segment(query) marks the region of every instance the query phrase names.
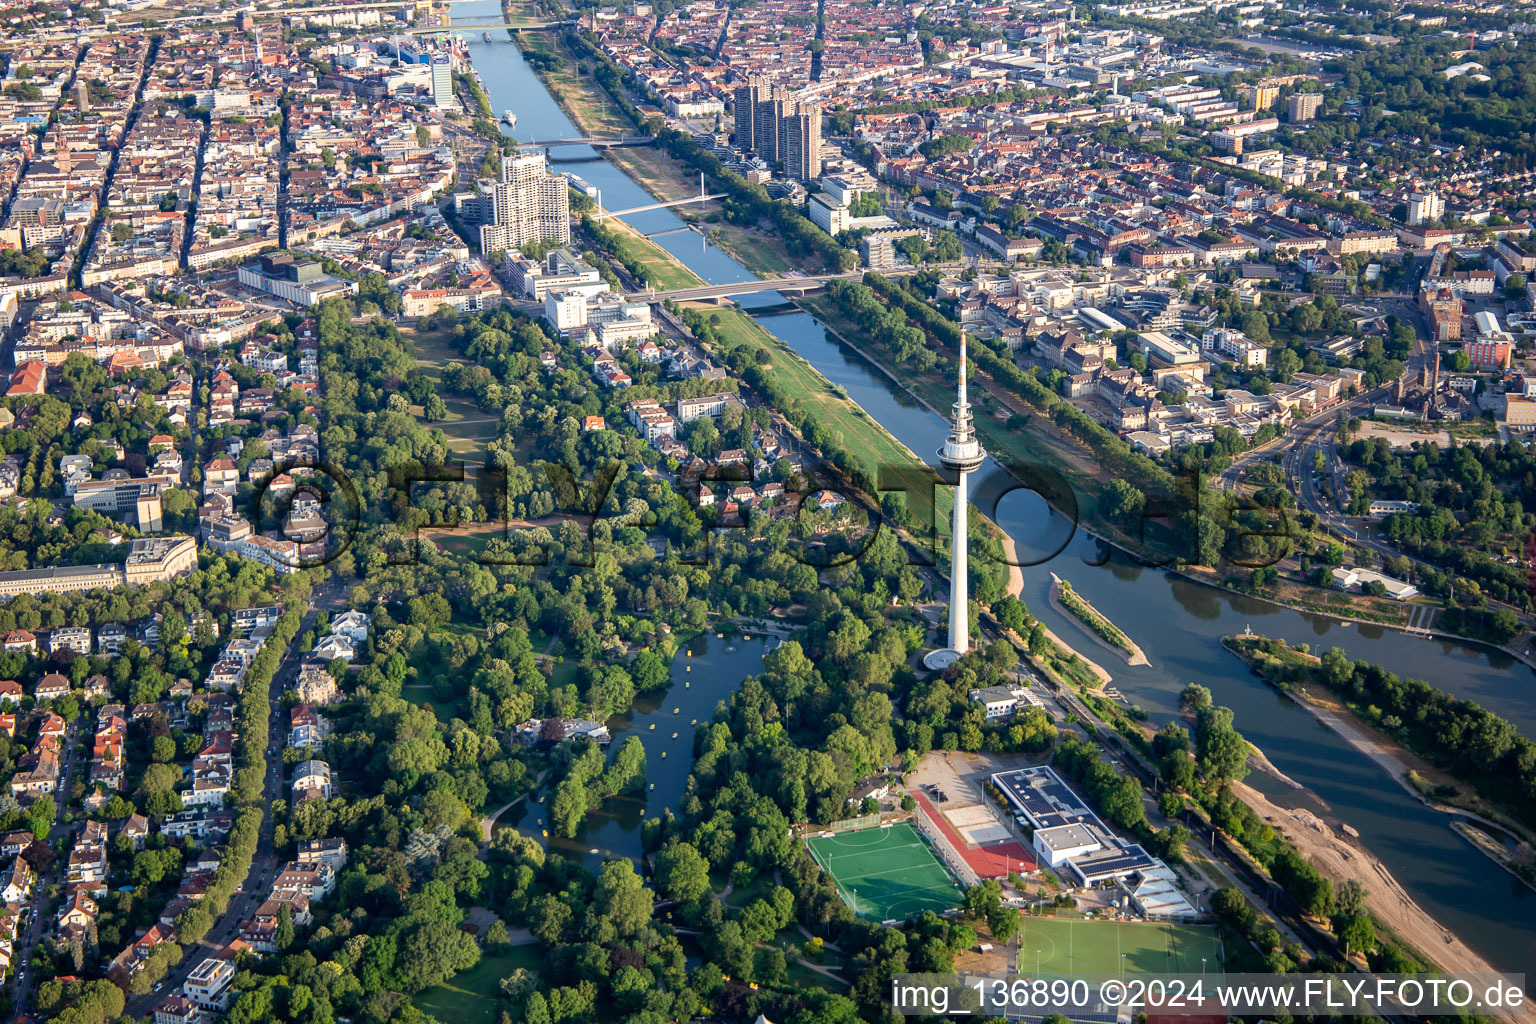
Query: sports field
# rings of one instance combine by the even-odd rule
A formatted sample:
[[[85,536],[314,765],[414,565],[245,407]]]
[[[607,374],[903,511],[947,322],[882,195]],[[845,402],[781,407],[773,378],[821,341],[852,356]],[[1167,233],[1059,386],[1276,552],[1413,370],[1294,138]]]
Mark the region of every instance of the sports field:
[[[807,845],[815,861],[831,876],[844,901],[862,918],[875,921],[900,920],[931,910],[939,913],[959,906],[963,897],[960,889],[912,825],[902,822],[888,828],[875,828],[807,839]]]
[[[1218,972],[1222,965],[1222,951],[1218,931],[1208,926],[1153,922],[1128,922],[1022,918],[1018,971],[1027,975],[1038,970],[1043,974],[1119,974],[1123,970],[1126,975],[1145,973],[1185,973]]]

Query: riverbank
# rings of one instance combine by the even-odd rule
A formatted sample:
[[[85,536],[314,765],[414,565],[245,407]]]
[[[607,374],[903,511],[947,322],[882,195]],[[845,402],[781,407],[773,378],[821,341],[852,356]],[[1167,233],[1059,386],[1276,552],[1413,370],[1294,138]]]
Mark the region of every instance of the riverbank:
[[[1528,844],[1536,844],[1536,832],[1503,808],[1479,794],[1473,785],[1436,766],[1404,743],[1373,725],[1311,676],[1316,687],[1300,681],[1294,686],[1275,681],[1264,669],[1267,665],[1289,663],[1311,671],[1322,667],[1321,658],[1279,641],[1256,635],[1235,635],[1222,638],[1223,646],[1246,665],[1250,671],[1305,710],[1382,768],[1403,790],[1428,807],[1442,813],[1464,817],[1509,834]]]
[[[1365,886],[1367,908],[1382,924],[1422,958],[1447,973],[1497,973],[1495,968],[1414,901],[1383,863],[1357,839],[1304,808],[1283,808],[1244,782],[1233,783],[1232,792],[1297,849],[1305,859],[1336,882],[1353,879]]]
[[[1464,819],[1451,822],[1451,828],[1486,855],[1513,877],[1530,889],[1536,892],[1536,868],[1532,864],[1531,849],[1527,843],[1520,850],[1521,856],[1517,858],[1495,837],[1489,835],[1475,824]]]
[[[1305,807],[1283,807],[1252,786],[1240,781],[1230,784],[1233,793],[1303,857],[1336,883],[1352,879],[1364,886],[1367,906],[1386,933],[1421,961],[1448,972],[1481,973],[1495,971],[1489,963],[1414,901],[1387,867],[1362,842],[1357,831],[1342,822],[1329,822]],[[1249,743],[1251,756],[1265,771],[1298,790],[1298,796],[1316,799],[1316,795],[1275,768],[1260,749]],[[1154,732],[1148,723],[1135,724],[1149,743]],[[1111,729],[1116,727],[1099,712],[1093,713]],[[1128,756],[1141,757],[1134,748],[1125,748]],[[1536,1021],[1536,1012],[1522,1019]]]
[[[1097,644],[1125,659],[1130,667],[1151,665],[1138,645],[1101,613],[1053,572],[1049,596],[1050,603],[1055,610],[1078,625]]]

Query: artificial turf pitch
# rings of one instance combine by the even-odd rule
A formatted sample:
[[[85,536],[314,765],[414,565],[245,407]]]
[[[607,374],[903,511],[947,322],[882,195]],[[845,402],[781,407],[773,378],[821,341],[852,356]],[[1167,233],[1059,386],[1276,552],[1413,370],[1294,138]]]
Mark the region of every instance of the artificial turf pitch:
[[[1213,927],[1161,922],[1129,922],[1028,918],[1020,920],[1020,945],[1017,967],[1021,975],[1032,975],[1036,970],[1045,975],[1126,974],[1192,974],[1220,972],[1223,960],[1219,935]]]
[[[830,875],[844,901],[861,917],[872,921],[903,920],[930,910],[940,912],[960,906],[964,894],[913,826],[904,822],[885,828],[874,828],[807,839],[807,845],[815,861]]]

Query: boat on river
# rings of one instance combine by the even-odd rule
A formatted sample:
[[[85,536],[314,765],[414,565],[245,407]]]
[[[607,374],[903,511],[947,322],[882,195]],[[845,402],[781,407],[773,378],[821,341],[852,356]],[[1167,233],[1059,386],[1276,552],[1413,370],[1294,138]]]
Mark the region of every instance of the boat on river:
[[[509,109],[503,112],[502,120],[510,127],[515,128],[517,124],[517,115]]]

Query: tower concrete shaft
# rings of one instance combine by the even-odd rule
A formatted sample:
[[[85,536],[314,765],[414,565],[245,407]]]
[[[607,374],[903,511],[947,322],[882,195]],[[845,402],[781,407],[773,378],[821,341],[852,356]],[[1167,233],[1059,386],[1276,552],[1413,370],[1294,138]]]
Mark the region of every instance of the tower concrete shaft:
[[[968,593],[968,543],[967,522],[968,474],[963,471],[959,473],[954,494],[955,502],[952,518],[952,560],[948,647],[959,655],[963,655],[968,651],[969,637]]]
[[[933,652],[925,658],[925,665],[931,669],[947,668],[965,654],[969,648],[968,578],[968,474],[981,466],[986,456],[975,435],[967,392],[966,339],[961,335],[957,401],[954,405],[954,424],[938,454],[941,466],[957,474],[952,522],[951,576],[948,647]]]

